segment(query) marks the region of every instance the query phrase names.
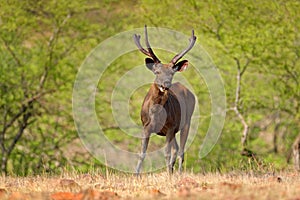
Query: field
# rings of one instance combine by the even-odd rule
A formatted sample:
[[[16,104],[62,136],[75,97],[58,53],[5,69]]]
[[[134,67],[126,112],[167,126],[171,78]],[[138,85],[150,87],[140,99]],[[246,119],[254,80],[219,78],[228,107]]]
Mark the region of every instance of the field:
[[[35,176],[37,177],[0,177],[0,199],[47,199],[51,200],[84,199],[86,200],[91,199],[208,199],[212,200],[217,199],[241,199],[245,200],[250,199],[277,199],[300,200],[300,174],[295,172],[284,172],[276,174],[249,174],[235,172],[224,174],[199,174],[185,173],[181,175],[177,174],[169,176],[164,172],[161,173],[145,174],[138,178],[134,175],[130,175],[109,173],[104,176],[99,174],[65,174],[59,177]]]

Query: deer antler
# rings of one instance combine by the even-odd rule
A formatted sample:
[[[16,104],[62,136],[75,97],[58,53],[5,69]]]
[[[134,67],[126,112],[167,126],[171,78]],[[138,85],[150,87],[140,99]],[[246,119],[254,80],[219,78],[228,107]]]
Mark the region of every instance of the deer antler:
[[[190,50],[191,50],[194,45],[196,41],[196,36],[194,34],[194,30],[192,30],[192,34],[190,40],[189,38],[190,44],[185,50],[184,50],[179,54],[175,55],[173,59],[172,58],[171,63],[175,65],[178,61],[180,59]]]
[[[144,49],[141,45],[140,42],[140,38],[141,36],[136,34],[135,33],[133,37],[135,42],[135,43],[141,52],[150,57],[154,60],[155,63],[159,63],[161,62],[156,56],[151,48],[149,41],[148,40],[147,27],[145,24],[145,42],[148,50]]]

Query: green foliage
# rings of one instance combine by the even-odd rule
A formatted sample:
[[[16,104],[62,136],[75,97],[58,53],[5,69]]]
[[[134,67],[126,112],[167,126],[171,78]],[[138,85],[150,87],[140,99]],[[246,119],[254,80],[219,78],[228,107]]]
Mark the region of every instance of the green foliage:
[[[209,94],[204,81],[195,79],[192,67],[183,74],[194,87],[201,111],[200,124],[197,135],[186,154],[186,170],[192,170],[196,172],[242,170],[282,169],[288,167],[285,161],[293,141],[300,132],[300,90],[299,79],[300,65],[299,61],[300,51],[300,17],[299,13],[300,5],[299,1],[223,1],[219,0],[207,1],[174,1],[168,0],[158,3],[154,1],[120,1],[72,0],[61,1],[31,0],[22,1],[12,0],[1,4],[0,17],[0,138],[1,151],[0,160],[7,159],[6,166],[1,166],[1,172],[23,175],[47,172],[59,173],[61,169],[69,167],[85,171],[104,166],[86,152],[79,141],[72,117],[72,90],[77,71],[83,60],[98,43],[120,32],[147,25],[171,28],[189,35],[193,28],[198,38],[197,42],[207,50],[222,75],[226,91],[228,110],[224,129],[220,138],[212,152],[200,161],[198,155],[199,149],[209,125],[211,107]],[[117,126],[111,112],[111,95],[116,83],[124,73],[143,61],[143,56],[136,52],[131,52],[119,58],[108,67],[98,85],[96,96],[96,110],[99,121],[103,126],[105,134],[115,144],[134,152],[138,152],[139,140],[123,133]],[[234,107],[236,91],[237,60],[245,71],[241,80],[241,88],[238,108],[249,126],[249,134],[247,145],[257,155],[258,160],[250,160],[240,155],[241,147],[240,142],[243,128],[241,122],[230,108]],[[146,84],[131,95],[129,110],[134,123],[141,124],[139,114],[142,101],[148,87]],[[150,139],[151,149],[161,147],[165,140],[156,136]],[[170,54],[157,50],[163,58],[169,59]],[[127,131],[133,134],[138,131],[129,127]]]

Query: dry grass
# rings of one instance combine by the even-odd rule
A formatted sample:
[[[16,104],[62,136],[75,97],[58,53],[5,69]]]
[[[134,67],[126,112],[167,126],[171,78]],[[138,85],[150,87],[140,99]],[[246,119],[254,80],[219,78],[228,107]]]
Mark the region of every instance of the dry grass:
[[[284,199],[293,200],[300,199],[300,173],[283,173],[276,175],[250,175],[238,173],[224,174],[206,174],[206,175],[186,173],[182,175],[176,174],[169,176],[165,173],[157,173],[155,174],[145,174],[138,178],[133,175],[127,175],[109,174],[105,177],[99,174],[94,175],[88,174],[66,174],[60,177],[52,177],[42,176],[18,178],[16,177],[0,177],[0,199],[98,199],[186,199],[208,199],[212,200],[217,199]]]

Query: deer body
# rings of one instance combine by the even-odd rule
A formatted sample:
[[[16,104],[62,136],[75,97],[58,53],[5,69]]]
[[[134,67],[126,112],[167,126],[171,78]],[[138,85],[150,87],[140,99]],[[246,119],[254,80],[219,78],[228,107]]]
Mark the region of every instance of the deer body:
[[[175,73],[179,71],[183,71],[188,65],[188,61],[184,60],[177,63],[180,58],[191,49],[195,42],[196,38],[192,31],[192,36],[190,40],[190,46],[185,50],[173,58],[169,64],[162,64],[154,54],[150,46],[148,39],[146,25],[145,30],[146,43],[148,50],[143,49],[139,42],[140,36],[136,35],[134,37],[136,44],[141,52],[152,58],[146,58],[145,60],[147,68],[153,72],[156,76],[154,83],[151,86],[143,102],[141,113],[141,118],[143,125],[142,149],[136,170],[138,175],[140,172],[142,163],[145,158],[150,136],[153,133],[166,137],[166,147],[165,151],[166,163],[169,172],[173,173],[173,169],[177,156],[179,156],[179,171],[182,172],[182,164],[184,160],[184,150],[189,131],[191,119],[195,105],[195,98],[191,91],[181,84],[179,82],[172,84],[172,80]],[[180,130],[180,145],[178,146],[175,135]],[[172,154],[170,153],[173,148]]]
[[[178,82],[171,85],[170,91],[161,92],[153,83],[145,98],[142,106],[141,115],[141,119],[144,127],[152,133],[157,133],[158,135],[165,136],[167,135],[169,129],[173,128],[176,133],[183,128],[183,125],[189,122],[194,109],[195,99],[194,95],[186,88]],[[186,105],[192,105],[188,107]]]

